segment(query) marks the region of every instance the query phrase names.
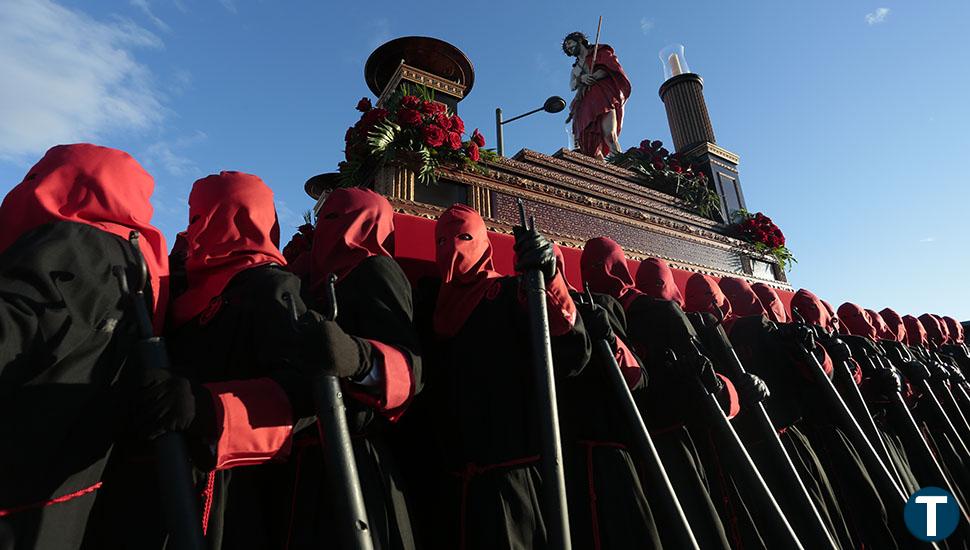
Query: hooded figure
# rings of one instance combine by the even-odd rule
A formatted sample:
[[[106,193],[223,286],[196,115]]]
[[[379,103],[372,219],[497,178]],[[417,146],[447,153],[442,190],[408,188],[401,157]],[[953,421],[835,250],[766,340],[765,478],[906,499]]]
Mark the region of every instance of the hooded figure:
[[[918,317],[919,322],[921,323],[925,330],[927,341],[930,347],[934,349],[938,348],[945,344],[946,340],[946,336],[944,330],[939,321],[936,317],[930,314],[924,313]]]
[[[859,336],[871,339],[876,339],[878,334],[876,329],[871,322],[869,316],[864,309],[857,305],[852,303],[847,302],[838,307],[838,315],[841,324],[847,331],[849,335]]]
[[[777,323],[789,323],[791,320],[783,302],[774,289],[765,283],[757,282],[750,286],[757,296],[770,320]]]
[[[428,386],[421,402],[422,432],[434,430],[439,452],[423,458],[440,462],[429,474],[438,474],[439,504],[432,516],[436,547],[469,549],[542,548],[547,544],[546,513],[542,508],[541,450],[528,315],[518,277],[503,277],[492,269],[492,249],[484,222],[475,209],[456,204],[440,215],[435,227],[436,260],[441,280],[439,289],[432,280],[419,282],[420,324],[425,342],[435,353],[426,357]],[[552,245],[536,232],[516,229],[516,270],[540,269],[547,280],[547,307],[557,379],[580,374],[589,358],[591,347],[563,278],[556,268]]]
[[[895,341],[905,343],[907,336],[905,324],[902,317],[896,312],[889,308],[885,308],[879,312],[881,317],[887,325],[889,332],[887,333],[890,337],[885,339],[890,339]]]
[[[128,356],[139,337],[135,315],[130,309],[130,296],[122,291],[121,276],[133,290],[141,270],[128,240],[130,231],[140,232],[139,245],[150,275],[145,291],[156,328],[162,324],[167,294],[168,266],[164,236],[150,224],[153,210],[149,202],[154,186],[153,178],[126,152],[89,144],[54,146],[4,198],[0,211],[0,319],[3,343],[0,355],[0,439],[7,450],[0,458],[0,521],[8,527],[0,537],[0,546],[22,548],[79,548],[85,539],[94,546],[101,546],[96,532],[111,525],[94,510],[103,499],[102,484],[113,483],[118,444],[131,430],[158,422],[158,417],[132,419],[128,391],[142,367]]]
[[[636,289],[653,298],[675,302],[682,308],[684,307],[684,299],[674,279],[672,270],[666,262],[656,258],[649,258],[641,262],[636,277]]]
[[[926,347],[928,344],[927,332],[921,320],[911,315],[904,315],[902,319],[904,323],[906,335],[906,344],[911,347]]]
[[[830,416],[818,391],[826,391],[812,383],[814,379],[809,369],[817,367],[802,356],[785,326],[775,328],[767,320],[755,293],[744,279],[724,277],[719,284],[731,301],[733,310],[747,313],[732,324],[730,337],[740,358],[746,368],[765,379],[771,389],[766,407],[796,468],[828,530],[840,545],[847,548],[873,544],[877,547],[895,547],[895,542],[886,525],[885,508],[855,451]],[[808,291],[798,291],[791,304],[807,322],[820,327],[831,319],[822,301]],[[832,376],[832,360],[821,345],[816,345],[812,352],[827,375]],[[769,479],[769,485],[784,507],[787,500],[795,498],[790,488]],[[758,461],[757,446],[753,454]]]
[[[960,344],[964,343],[964,330],[962,325],[954,317],[945,316],[942,318],[945,323],[951,336],[952,343],[956,344]]]
[[[594,352],[589,364],[578,376],[562,380],[557,389],[564,454],[567,491],[573,546],[585,548],[660,548],[656,524],[638,475],[638,470],[628,449],[633,443],[630,425],[618,405],[620,397],[615,394],[607,376],[613,365]],[[621,305],[612,296],[592,293],[593,303],[587,303],[585,294],[570,288],[570,292],[593,344],[605,339],[609,343],[621,372],[630,390],[635,394],[643,390],[647,383],[641,362],[626,345],[626,316]],[[558,271],[565,274],[565,259],[559,247],[554,244]]]
[[[737,393],[732,383],[716,373],[710,361],[703,362],[699,372],[691,372],[689,368],[669,360],[669,349],[681,359],[692,356],[697,335],[678,302],[649,295],[634,288],[623,249],[614,241],[603,236],[587,241],[581,259],[583,279],[593,291],[609,295],[621,303],[626,313],[629,343],[644,361],[651,385],[634,396],[698,542],[703,548],[729,548],[728,537],[711,496],[713,480],[708,477],[694,439],[707,436],[705,418],[699,418],[695,377],[717,396],[726,412],[733,416],[738,410]],[[657,296],[666,296],[683,301],[667,265],[661,261],[645,262],[641,268],[640,286]],[[666,535],[661,525],[660,539],[669,545]]]
[[[699,273],[691,276],[686,285],[686,293],[684,311],[689,312],[710,313],[720,320],[725,327],[729,327],[734,317],[730,302],[715,281],[710,277]]]

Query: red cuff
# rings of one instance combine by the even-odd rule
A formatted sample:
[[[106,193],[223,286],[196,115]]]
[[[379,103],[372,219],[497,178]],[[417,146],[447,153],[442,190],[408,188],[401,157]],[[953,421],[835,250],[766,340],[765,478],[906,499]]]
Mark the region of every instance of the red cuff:
[[[616,350],[614,355],[618,365],[629,388],[632,389],[640,382],[643,373],[634,355],[626,345],[620,338],[616,338]]]
[[[850,357],[848,360],[851,375],[857,386],[860,386],[862,382],[863,376],[862,370],[860,366],[856,361],[856,360]]]
[[[834,368],[832,360],[826,351],[823,346],[818,346],[816,349],[821,351],[822,357],[819,361],[826,375],[831,379]]]
[[[576,307],[569,293],[569,289],[562,274],[557,272],[556,276],[549,282],[546,289],[548,316],[551,336],[559,336],[565,334],[572,330],[577,318],[577,312]]]
[[[279,385],[268,378],[204,384],[212,395],[217,423],[222,428],[216,448],[216,471],[241,466],[261,464],[273,460],[283,460],[288,457],[292,444],[293,413],[288,397]]]
[[[392,422],[397,420],[403,413],[412,396],[414,385],[411,366],[407,355],[394,347],[374,340],[366,340],[372,345],[373,349],[380,357],[380,362],[372,368],[383,368],[382,386],[379,395],[374,395],[348,385],[345,389],[357,400],[380,412]]]
[[[723,405],[723,400],[727,398],[727,409],[725,413],[728,419],[731,419],[737,415],[740,411],[740,405],[738,392],[732,382],[726,376],[717,373],[717,376],[721,379],[724,384],[724,389],[720,397]]]

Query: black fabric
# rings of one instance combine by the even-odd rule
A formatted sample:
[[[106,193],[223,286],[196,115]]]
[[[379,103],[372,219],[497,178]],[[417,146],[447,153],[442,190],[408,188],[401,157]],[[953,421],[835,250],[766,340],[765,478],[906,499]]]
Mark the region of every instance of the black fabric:
[[[556,263],[554,250],[550,241],[535,230],[527,230],[519,226],[513,228],[515,237],[514,248],[516,259],[515,267],[517,272],[522,273],[534,269],[538,270],[544,274],[546,282],[551,280],[556,273]]]
[[[773,394],[766,402],[770,414],[778,429],[799,428],[792,436],[804,436],[783,438],[793,460],[799,456],[796,466],[816,506],[828,519],[831,533],[844,545],[889,548],[897,547],[894,535],[890,530],[885,506],[855,448],[839,426],[833,412],[826,408],[827,400],[818,392],[830,390],[806,383],[809,378],[804,368],[818,368],[813,365],[802,365],[791,355],[793,341],[802,342],[800,333],[789,330],[775,330],[763,320],[755,317],[747,317],[734,322],[730,337],[745,366],[768,382]],[[771,486],[775,494],[793,490],[776,484]],[[814,475],[814,480],[807,479],[805,475]]]
[[[154,439],[167,432],[187,430],[196,418],[196,395],[190,382],[186,379],[163,369],[143,369],[138,373],[136,402],[133,408],[133,429],[139,436],[149,439]]]
[[[438,487],[437,498],[424,495],[421,516],[428,547],[452,549],[461,547],[462,527],[466,549],[546,548],[547,529],[540,503],[541,486],[539,456],[541,451],[528,320],[518,278],[509,277],[497,280],[497,291],[484,297],[455,337],[439,340],[433,332],[432,318],[437,295],[438,281],[426,280],[419,285],[419,326],[426,344],[427,391],[411,412],[411,452],[408,461],[410,474],[423,487]],[[579,375],[588,360],[591,348],[580,319],[569,333],[551,338],[557,378]],[[415,440],[438,452],[415,451]]]
[[[305,369],[303,373],[309,380],[322,376],[334,376],[340,378],[351,378],[357,380],[364,378],[373,369],[373,354],[372,345],[365,340],[348,335],[337,322],[325,319],[317,312],[311,311],[301,316],[298,329],[302,335],[304,359],[301,363]]]
[[[364,260],[338,282],[335,288],[338,308],[337,325],[356,340],[371,339],[394,347],[408,358],[412,370],[413,396],[423,388],[423,363],[418,336],[413,320],[413,305],[411,287],[399,265],[393,259],[382,256],[374,256]],[[372,408],[344,393],[349,428],[354,442],[354,451],[369,519],[374,535],[374,549],[412,549],[418,547],[414,537],[409,500],[404,479],[388,438],[399,428]],[[323,475],[321,450],[316,444],[302,445],[306,438],[300,438],[297,446],[303,450],[291,463],[290,474],[297,492],[292,496],[296,509],[289,526],[289,548],[318,548],[333,541],[336,527],[333,520],[335,515],[325,489],[320,484]],[[316,311],[326,311],[329,304],[317,303],[312,305]],[[316,440],[314,431],[310,440]],[[358,391],[367,389],[357,386]]]
[[[645,494],[648,489],[642,485],[630,449],[634,449],[630,424],[620,408],[622,397],[614,395],[607,376],[614,365],[598,355],[595,348],[589,363],[578,376],[559,380],[557,387],[572,539],[574,548],[660,548],[660,542],[656,523]],[[610,295],[594,294],[595,309],[585,305],[580,309],[585,327],[591,327],[586,311],[596,314],[593,324],[604,321],[610,330],[598,330],[622,337],[626,336],[626,318],[621,305]],[[646,377],[642,375],[631,391],[638,392],[646,386]],[[581,297],[577,292],[571,295],[578,304]]]
[[[0,437],[5,451],[0,454],[0,509],[9,509],[55,498],[86,489],[99,482],[112,483],[105,469],[117,441],[124,436],[127,405],[121,379],[133,368],[126,358],[136,339],[135,321],[126,310],[128,302],[112,269],[117,265],[134,273],[134,259],[126,241],[90,226],[66,222],[49,223],[26,233],[0,255],[0,387]],[[67,502],[14,513],[3,519],[15,536],[17,548],[76,548],[95,521],[90,512],[100,493],[95,491]]]
[[[675,369],[688,370],[692,368],[678,363],[671,364],[669,350],[679,358],[687,358],[697,353],[693,342],[699,342],[696,332],[686,316],[674,302],[639,295],[627,308],[628,341],[643,358],[650,380],[649,386],[635,397],[653,438],[659,455],[697,540],[702,548],[730,548],[724,525],[712,498],[712,488],[695,440],[706,441],[709,421],[702,413],[705,409],[700,399],[704,399],[693,372],[679,372]],[[675,545],[670,533],[661,526],[660,537],[664,545]],[[663,504],[650,500],[653,506]]]

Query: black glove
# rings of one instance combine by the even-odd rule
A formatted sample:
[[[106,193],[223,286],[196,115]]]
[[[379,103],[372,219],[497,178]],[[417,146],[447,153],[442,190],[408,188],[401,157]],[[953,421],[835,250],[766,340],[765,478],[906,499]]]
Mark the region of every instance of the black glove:
[[[848,360],[853,356],[850,348],[846,342],[838,338],[830,338],[823,341],[823,346],[832,360],[840,363]]]
[[[616,343],[616,337],[611,326],[608,313],[604,307],[596,304],[576,303],[577,308],[582,318],[585,329],[591,340],[595,341],[606,340],[612,348]]]
[[[372,367],[370,357],[370,346],[367,342],[349,335],[334,321],[327,320],[314,311],[309,311],[298,320],[298,328],[302,338],[303,359],[301,369],[304,375],[310,379],[328,375],[340,378],[348,378],[357,381],[366,377]]]
[[[712,362],[705,355],[698,353],[688,353],[679,358],[672,350],[667,350],[667,365],[675,375],[683,380],[688,381],[693,378],[698,380],[708,392],[717,395],[723,390],[724,386],[722,381],[715,371]]]
[[[205,429],[196,420],[202,421],[212,414],[197,414],[198,409],[203,408],[212,409],[211,398],[206,395],[207,391],[201,387],[195,387],[186,379],[178,376],[166,369],[144,369],[137,375],[132,424],[136,434],[149,439],[154,439],[168,432],[190,431],[194,428]]]
[[[797,323],[780,324],[777,330],[784,340],[788,345],[800,347],[807,351],[811,351],[815,349],[815,334],[809,326]]]
[[[750,373],[746,373],[735,380],[735,386],[738,392],[740,404],[744,407],[752,406],[763,401],[770,396],[770,391],[766,383],[759,377]]]
[[[900,368],[903,375],[913,383],[929,378],[929,374],[928,370],[922,362],[913,360],[908,360],[901,363]]]
[[[528,270],[537,269],[544,274],[546,281],[550,281],[556,274],[556,261],[552,244],[543,236],[534,230],[527,230],[520,226],[514,226],[513,233],[515,238],[514,249],[516,256],[515,269],[522,274]]]
[[[902,389],[902,382],[901,378],[895,369],[885,368],[881,368],[874,371],[869,377],[874,389],[879,396],[888,399],[893,398],[894,395],[901,393]]]

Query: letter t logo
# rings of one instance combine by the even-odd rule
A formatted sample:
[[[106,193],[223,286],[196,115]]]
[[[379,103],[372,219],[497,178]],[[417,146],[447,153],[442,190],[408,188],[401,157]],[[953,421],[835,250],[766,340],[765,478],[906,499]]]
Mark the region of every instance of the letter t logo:
[[[915,498],[915,502],[919,504],[926,504],[927,532],[927,537],[935,537],[937,534],[937,513],[936,506],[940,504],[945,504],[948,500],[946,496],[936,496],[922,495]]]

